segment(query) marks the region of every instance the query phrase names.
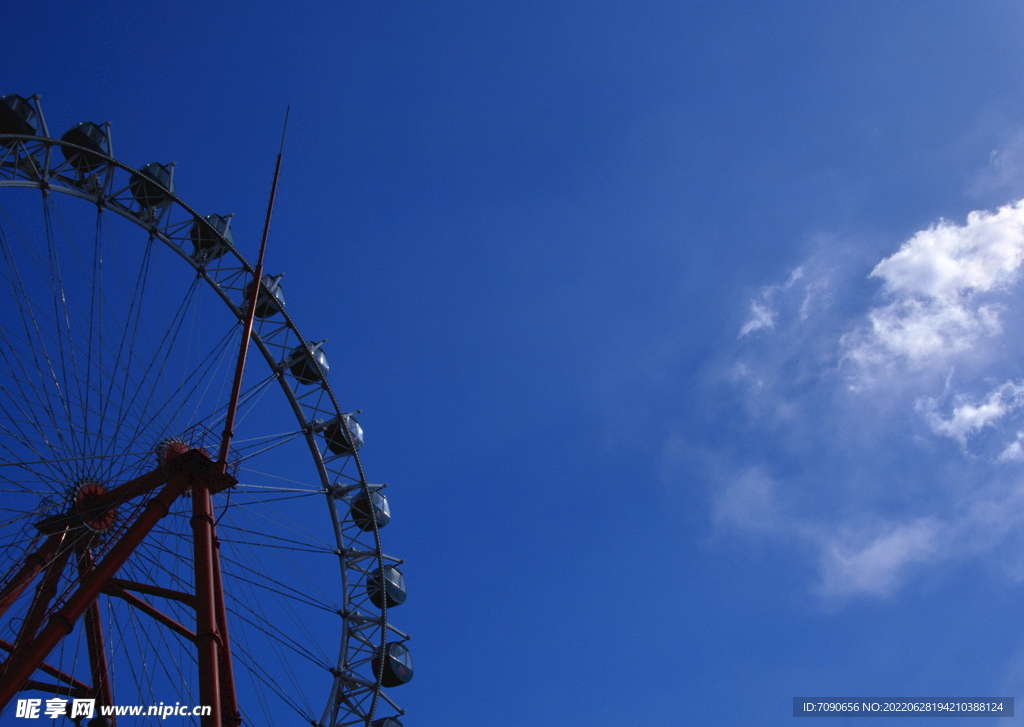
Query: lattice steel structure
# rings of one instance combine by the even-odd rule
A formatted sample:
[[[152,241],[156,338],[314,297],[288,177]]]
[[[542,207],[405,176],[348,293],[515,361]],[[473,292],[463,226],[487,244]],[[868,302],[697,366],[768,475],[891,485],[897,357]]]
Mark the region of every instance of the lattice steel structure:
[[[406,600],[401,561],[384,553],[379,532],[391,517],[382,485],[368,484],[358,455],[363,433],[353,414],[343,411],[330,384],[323,346],[302,335],[285,306],[279,276],[261,276],[251,337],[262,373],[247,375],[241,398],[239,434],[228,458],[213,463],[226,408],[225,389],[254,282],[254,269],[234,246],[230,215],[201,215],[175,195],[174,166],[154,163],[135,169],[113,158],[109,124],[80,123],[58,139],[50,136],[37,97],[4,96],[0,105],[0,288],[0,516],[0,544],[7,556],[0,566],[0,645],[9,655],[0,668],[0,707],[34,692],[48,698],[94,698],[101,704],[198,703],[212,690],[225,694],[223,725],[236,719],[223,682],[237,672],[241,719],[260,710],[282,724],[278,704],[296,709],[305,725],[396,725],[402,712],[385,689],[407,682],[413,673],[404,635],[389,622],[389,610]],[[204,610],[195,602],[205,578],[195,552],[199,520],[211,541],[212,582],[223,582],[224,606],[212,605],[209,628],[189,622]],[[219,681],[212,687],[204,667],[203,643],[216,643]],[[57,197],[82,200],[69,218]],[[198,500],[208,492],[214,506],[203,516]],[[336,656],[324,657],[324,643],[336,642]],[[113,234],[112,214],[126,221]]]

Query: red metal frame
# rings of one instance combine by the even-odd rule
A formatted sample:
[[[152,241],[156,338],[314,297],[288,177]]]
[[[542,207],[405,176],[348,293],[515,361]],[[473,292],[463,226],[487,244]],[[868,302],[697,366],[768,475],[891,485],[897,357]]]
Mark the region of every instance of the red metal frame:
[[[58,585],[65,566],[71,555],[69,549],[57,555],[50,561],[38,586],[27,614],[23,620],[15,644],[15,652],[20,647],[32,641],[43,622],[51,602],[57,594]]]
[[[56,552],[63,538],[63,534],[55,534],[48,537],[42,546],[28,556],[23,566],[0,594],[0,617],[19,598],[21,594],[32,582],[41,570],[47,566]]]
[[[76,545],[79,579],[77,588],[39,631],[56,592],[56,587],[73,550],[61,547],[72,527],[82,527],[83,520],[96,510],[93,502],[88,513],[74,512],[74,507],[65,514],[39,523],[41,531],[63,526],[63,532],[51,534],[39,549],[29,555],[21,569],[0,593],[0,606],[9,607],[42,572],[43,574],[16,644],[0,644],[11,653],[0,666],[0,709],[4,709],[19,691],[28,688],[71,694],[85,690],[101,704],[113,704],[97,597],[102,591],[147,605],[127,592],[128,587],[196,605],[197,629],[193,638],[200,652],[200,703],[212,706],[212,714],[202,719],[202,727],[233,727],[241,723],[233,699],[223,699],[221,685],[227,646],[218,624],[226,624],[222,588],[214,575],[219,569],[219,558],[216,550],[211,493],[234,485],[238,481],[223,472],[223,467],[210,461],[205,451],[191,450],[165,466],[105,494],[122,493],[120,501],[108,497],[101,505],[106,508],[115,507],[128,499],[163,486],[97,564],[93,560],[86,538]],[[193,523],[197,582],[195,596],[113,577],[161,518],[168,513],[173,502],[191,488],[193,497]],[[72,631],[79,618],[84,620],[93,683],[90,687],[44,662],[59,642]],[[37,669],[51,675],[68,686],[49,685],[30,679]],[[221,713],[225,703],[229,711]]]
[[[99,599],[90,604],[85,613],[84,622],[94,693],[98,705],[114,705],[113,699],[99,607]],[[87,546],[80,546],[78,554],[79,573],[83,578],[94,566],[91,549]]]
[[[201,727],[238,727],[241,722],[235,689],[212,495],[238,483],[226,471],[246,360],[262,281],[263,263],[280,172],[288,117],[287,111],[277,158],[263,233],[252,285],[218,459],[212,463],[205,450],[194,449],[177,455],[155,470],[105,492],[100,485],[78,493],[70,510],[35,524],[40,533],[49,536],[0,592],[1,616],[44,571],[16,644],[0,643],[11,654],[0,666],[0,710],[4,709],[18,692],[29,688],[65,694],[90,693],[101,706],[113,703],[97,596],[102,592],[122,599],[196,644],[198,654],[200,703],[211,708],[211,714],[201,718]],[[195,596],[152,585],[121,580],[114,576],[170,507],[185,492],[191,489]],[[60,549],[72,528],[110,526],[115,507],[163,487],[98,563],[94,563],[88,538],[75,545],[79,575],[78,588],[40,631],[72,549]],[[93,687],[85,684],[45,663],[49,654],[83,616]],[[196,608],[195,633],[133,594],[129,590],[177,600]],[[30,679],[40,669],[68,686],[44,684]]]

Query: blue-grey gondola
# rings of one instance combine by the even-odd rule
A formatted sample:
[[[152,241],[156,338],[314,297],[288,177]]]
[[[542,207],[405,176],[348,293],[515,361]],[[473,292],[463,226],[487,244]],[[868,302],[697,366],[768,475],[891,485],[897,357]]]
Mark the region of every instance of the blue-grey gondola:
[[[363,431],[358,421],[351,415],[344,414],[334,420],[326,429],[324,434],[329,450],[336,455],[351,455],[358,451],[362,448],[364,441]],[[347,426],[351,441],[343,426],[342,418]]]
[[[326,356],[321,347],[325,341],[315,343],[307,341],[308,351],[306,347],[298,347],[292,351],[291,357],[290,371],[301,384],[311,384],[322,380],[329,371],[329,367]]]
[[[157,162],[151,162],[143,167],[136,173],[131,176],[129,187],[134,197],[141,207],[147,209],[160,207],[167,204],[170,200],[170,196],[174,191],[172,183],[170,170],[168,166]]]
[[[353,521],[359,529],[367,532],[373,530],[375,521],[378,528],[386,526],[390,521],[391,517],[390,508],[386,496],[377,489],[370,489],[369,500],[364,492],[360,494],[351,501],[350,510]]]
[[[233,245],[233,235],[230,225],[230,217],[217,214],[212,214],[195,220],[190,231],[190,237],[194,248],[192,258],[198,262],[213,260],[223,255],[228,249],[224,244],[224,240]]]
[[[284,274],[282,273],[275,276],[264,274],[262,278],[263,286],[257,299],[255,310],[255,316],[261,319],[269,318],[283,310],[285,303],[282,287],[280,281]],[[248,291],[245,299],[248,303]]]
[[[387,656],[383,666],[382,686],[387,687],[398,686],[409,682],[413,675],[413,668],[411,654],[402,642],[390,642],[385,647],[384,652]],[[377,654],[372,661],[375,674],[380,669],[381,653]]]
[[[28,100],[16,94],[10,94],[0,97],[0,134],[36,135],[37,131],[35,126],[37,113]]]
[[[367,592],[372,603],[378,608],[382,608],[386,600],[387,608],[393,608],[405,602],[407,594],[404,576],[396,566],[386,565],[382,569],[378,569],[367,578]]]
[[[61,150],[66,160],[80,172],[87,173],[102,165],[105,161],[97,155],[109,156],[109,143],[108,136],[100,125],[88,121],[81,123],[69,130],[61,137],[62,141],[84,147],[87,151],[62,146]]]

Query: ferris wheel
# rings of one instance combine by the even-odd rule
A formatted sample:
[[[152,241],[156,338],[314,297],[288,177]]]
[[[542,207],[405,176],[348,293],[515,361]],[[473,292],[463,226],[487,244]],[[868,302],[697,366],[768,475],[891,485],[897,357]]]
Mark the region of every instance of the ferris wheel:
[[[162,724],[170,713],[206,727],[252,724],[400,727],[401,710],[388,691],[412,679],[408,637],[391,623],[390,613],[407,598],[401,561],[382,549],[381,532],[391,518],[384,485],[367,482],[359,456],[364,436],[356,414],[342,409],[330,384],[324,342],[302,336],[286,307],[280,275],[259,275],[234,246],[230,214],[200,214],[177,197],[174,165],[152,162],[134,169],[114,158],[109,124],[79,123],[58,138],[51,136],[37,97],[0,97],[0,714],[67,718],[79,726]],[[243,371],[245,330],[249,326],[253,361]]]

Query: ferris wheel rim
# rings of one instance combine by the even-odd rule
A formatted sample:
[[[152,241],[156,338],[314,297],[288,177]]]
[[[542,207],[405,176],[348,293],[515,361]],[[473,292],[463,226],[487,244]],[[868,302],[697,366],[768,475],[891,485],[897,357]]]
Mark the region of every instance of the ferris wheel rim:
[[[44,193],[57,192],[88,201],[129,221],[177,253],[220,298],[240,321],[244,313],[231,297],[232,288],[224,285],[207,268],[205,261],[197,261],[171,239],[157,224],[161,218],[130,213],[130,208],[117,204],[115,196],[104,194],[104,187],[90,188],[68,182],[71,177],[58,173],[69,168],[67,164],[50,165],[51,153],[58,148],[86,152],[98,159],[105,174],[111,179],[118,170],[124,175],[139,175],[140,171],[115,158],[60,139],[38,135],[0,134],[0,166],[4,158],[4,147],[20,146],[29,157],[33,155],[26,147],[38,146],[45,158],[38,180],[27,175],[19,177],[16,167],[11,178],[0,178],[0,187],[24,187],[41,189]],[[255,343],[267,365],[274,370],[309,447],[328,506],[337,545],[345,603],[348,599],[348,563],[336,504],[339,487],[333,478],[316,435],[323,432],[326,422],[308,416],[302,397],[282,371],[281,360],[258,330],[253,330],[251,341]],[[330,695],[321,723],[326,726],[336,718],[339,693],[358,677],[348,670],[349,618],[343,614],[341,644]],[[347,414],[341,409],[327,376],[313,383],[329,400],[333,420],[338,421],[351,441]],[[384,658],[381,658],[371,686],[373,703],[365,717],[366,724],[375,716],[378,698],[384,698],[399,714],[404,713],[382,690]],[[214,227],[210,227],[225,255],[231,256],[245,275],[253,275],[253,267],[232,242]],[[200,221],[206,219],[174,192],[164,188],[167,198],[166,209],[175,208],[183,211],[189,220]],[[374,546],[372,555],[381,573],[391,560],[383,553],[377,519],[370,517]],[[369,499],[379,488],[368,483],[357,450],[349,455],[359,471],[359,481],[346,489],[358,489]],[[400,634],[387,621],[387,598],[380,610],[379,647],[382,654],[387,646],[389,630]],[[310,351],[308,340],[301,333],[288,311],[282,306],[279,312],[284,327]],[[261,279],[259,291],[270,293]]]

